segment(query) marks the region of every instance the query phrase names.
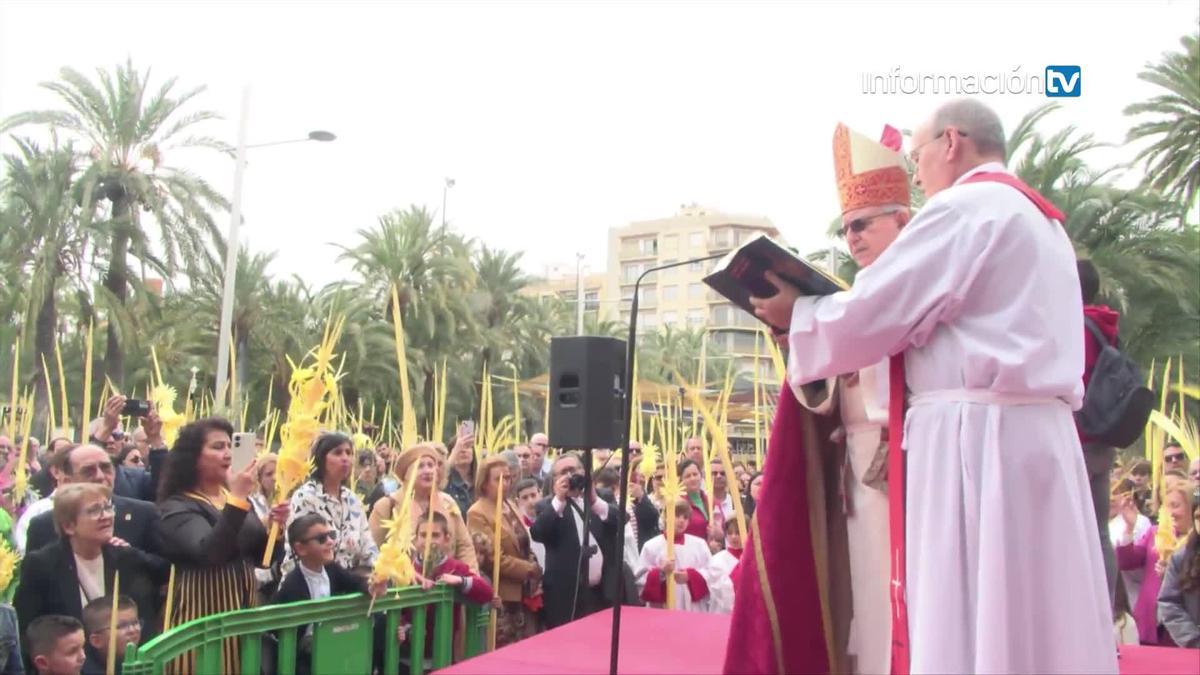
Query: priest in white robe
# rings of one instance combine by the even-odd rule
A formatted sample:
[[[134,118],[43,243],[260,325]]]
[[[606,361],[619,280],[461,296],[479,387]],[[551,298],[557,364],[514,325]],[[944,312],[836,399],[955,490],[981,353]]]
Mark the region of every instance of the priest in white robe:
[[[805,297],[776,277],[777,295],[755,301],[759,317],[787,333],[789,384],[796,386],[864,368],[902,352],[909,401],[902,429],[907,471],[904,530],[907,574],[891,582],[905,590],[893,611],[907,611],[908,632],[892,641],[908,648],[900,659],[893,654],[892,672],[1062,672],[1117,673],[1117,663],[1103,566],[1086,475],[1071,411],[1081,405],[1083,364],[1082,311],[1074,253],[1056,208],[1004,169],[1005,141],[999,118],[983,104],[966,99],[945,104],[913,134],[912,161],[928,201],[889,248],[856,278],[852,290],[821,298]]]
[[[889,533],[889,508],[887,485],[888,362],[883,361],[851,373],[792,388],[799,403],[820,415],[836,415],[840,422],[834,441],[845,445],[845,464],[842,471],[842,501],[848,535],[852,613],[847,649],[847,666],[852,673],[881,674],[890,672],[891,624]],[[887,249],[910,220],[910,188],[901,153],[901,134],[889,125],[879,143],[839,124],[834,135],[834,169],[842,211],[842,232],[850,253],[860,268],[866,269]]]

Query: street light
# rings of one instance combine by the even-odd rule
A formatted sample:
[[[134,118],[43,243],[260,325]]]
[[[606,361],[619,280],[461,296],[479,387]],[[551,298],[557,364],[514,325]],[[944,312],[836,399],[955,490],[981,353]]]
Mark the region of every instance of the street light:
[[[329,142],[336,139],[336,135],[326,130],[313,130],[302,138],[247,145],[247,137],[250,91],[248,86],[242,90],[241,114],[236,155],[234,183],[223,285],[223,291],[216,374],[215,400],[218,407],[223,406],[229,374],[229,352],[238,249],[238,239],[241,217],[242,188],[246,163],[246,151],[250,148],[258,148],[300,142]]]
[[[446,210],[448,189],[455,186],[455,180],[447,176],[444,180],[442,212],[442,229],[444,234],[446,226]]]

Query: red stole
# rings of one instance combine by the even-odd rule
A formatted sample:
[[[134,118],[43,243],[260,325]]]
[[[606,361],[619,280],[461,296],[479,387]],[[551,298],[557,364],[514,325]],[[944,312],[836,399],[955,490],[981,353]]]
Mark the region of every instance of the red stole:
[[[892,578],[892,642],[891,669],[892,675],[908,675],[910,653],[906,596],[905,497],[905,459],[903,455],[903,438],[905,414],[906,389],[904,353],[902,352],[889,357],[889,435],[888,478],[889,520]],[[963,180],[963,184],[977,182],[997,182],[1014,188],[1027,197],[1047,218],[1064,223],[1067,217],[1048,200],[1015,176],[1004,172],[979,172]]]

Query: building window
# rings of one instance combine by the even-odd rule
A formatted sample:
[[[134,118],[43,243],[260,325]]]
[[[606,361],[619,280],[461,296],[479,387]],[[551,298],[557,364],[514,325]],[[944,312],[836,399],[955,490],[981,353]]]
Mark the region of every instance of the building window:
[[[733,245],[734,239],[733,234],[729,228],[713,230],[711,246],[718,249],[725,248],[729,248]]]
[[[673,255],[678,252],[678,246],[679,236],[674,234],[663,235],[662,242],[662,250],[664,254]]]
[[[622,279],[623,283],[635,283],[637,279],[648,267],[646,263],[626,263],[622,265]]]
[[[656,237],[639,237],[635,238],[626,238],[621,241],[620,252],[621,257],[643,257],[656,256],[658,253],[658,242]]]
[[[700,231],[689,233],[689,246],[694,249],[700,249],[704,248],[704,232]]]
[[[641,295],[640,304],[653,305],[657,302],[657,291],[653,287],[649,288],[641,288]]]
[[[689,300],[700,300],[704,298],[703,285],[700,283],[692,283],[688,285],[688,294]]]
[[[705,312],[701,309],[690,309],[687,313],[687,324],[689,328],[693,328],[702,327],[705,323]]]
[[[663,303],[672,303],[678,301],[679,293],[679,287],[674,285],[662,286],[663,296]]]
[[[639,315],[639,324],[643,326],[644,328],[652,330],[658,328],[658,315],[651,313],[643,316]]]
[[[703,263],[698,261],[689,263],[688,268],[688,272],[694,274],[700,274],[704,272]]]
[[[677,313],[674,311],[667,311],[662,314],[663,324],[668,326],[672,326],[677,324]]]

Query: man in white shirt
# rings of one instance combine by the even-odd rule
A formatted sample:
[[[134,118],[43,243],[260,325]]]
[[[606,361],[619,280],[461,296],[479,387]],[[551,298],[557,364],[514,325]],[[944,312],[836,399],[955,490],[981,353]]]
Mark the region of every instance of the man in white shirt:
[[[546,457],[549,450],[549,445],[548,436],[543,433],[536,433],[531,436],[529,445],[531,452],[531,463],[536,472],[530,475],[540,481],[544,481],[551,469],[551,460]]]
[[[603,565],[605,559],[619,554],[615,548],[621,520],[616,505],[597,498],[594,489],[588,489],[589,514],[587,545],[584,549],[583,511],[584,503],[582,486],[583,466],[578,453],[566,453],[556,458],[551,468],[553,494],[538,505],[538,514],[530,530],[532,539],[546,546],[546,566],[543,582],[545,597],[544,608],[547,626],[552,628],[611,605],[615,592],[615,580],[608,571],[612,567]]]

